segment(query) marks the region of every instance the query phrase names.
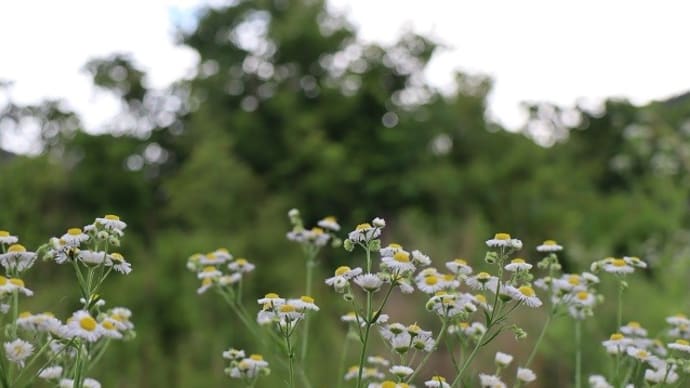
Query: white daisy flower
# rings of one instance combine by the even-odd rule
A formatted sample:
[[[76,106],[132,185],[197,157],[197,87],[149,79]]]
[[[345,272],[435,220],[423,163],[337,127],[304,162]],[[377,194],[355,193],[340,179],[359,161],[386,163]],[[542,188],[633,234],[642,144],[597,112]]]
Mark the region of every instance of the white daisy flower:
[[[110,254],[106,259],[106,265],[111,266],[115,271],[125,275],[130,273],[132,271],[131,264],[125,260],[123,256],[119,253],[114,252]]]
[[[334,276],[326,279],[325,282],[328,286],[332,286],[337,291],[343,291],[349,284],[349,280],[362,273],[362,269],[358,267],[353,269],[347,266],[340,266],[334,271]]]
[[[209,290],[215,283],[213,278],[203,278],[201,284],[201,285],[197,290],[197,294],[201,295],[202,294]]]
[[[200,266],[216,266],[224,263],[228,260],[225,255],[220,255],[215,252],[209,252],[208,254],[202,255],[197,256],[198,264]]]
[[[422,266],[427,266],[431,264],[431,260],[429,256],[424,254],[418,250],[415,250],[411,252],[412,262],[417,265]]]
[[[502,367],[500,368],[504,368],[506,367],[512,362],[513,358],[513,356],[502,352],[497,352],[495,355],[495,361],[496,365]]]
[[[389,372],[396,376],[400,378],[404,378],[412,374],[415,371],[411,368],[403,365],[393,365],[389,370]]]
[[[436,274],[431,274],[418,279],[416,284],[418,289],[423,292],[427,294],[433,294],[443,289],[444,287],[444,281],[441,277]]]
[[[25,284],[23,280],[18,278],[12,278],[8,279],[3,276],[0,276],[0,295],[7,294],[11,293],[16,291],[27,296],[33,296],[33,291],[25,287]]]
[[[238,282],[242,279],[242,275],[237,272],[230,275],[226,275],[222,276],[217,280],[219,285],[225,286],[234,284]]]
[[[348,239],[356,243],[364,243],[375,239],[380,236],[381,232],[381,227],[373,226],[368,223],[358,224],[354,231],[351,231],[348,235]]]
[[[602,269],[607,272],[611,273],[622,274],[628,274],[634,272],[634,267],[630,265],[623,259],[610,258],[606,258],[603,262]]]
[[[663,383],[668,384],[674,384],[678,380],[679,376],[676,372],[672,370],[668,371],[664,368],[665,369],[655,369],[657,370],[650,369],[646,369],[644,375],[645,381],[654,385]]]
[[[402,273],[411,272],[415,270],[415,265],[411,262],[409,253],[402,251],[396,253],[391,257],[383,257],[382,262],[383,266],[393,272]]]
[[[386,367],[391,363],[383,357],[379,356],[370,356],[367,358],[367,362],[372,365],[374,365]]]
[[[585,280],[588,285],[594,284],[598,284],[600,281],[599,277],[589,272],[583,272],[582,274],[582,278]]]
[[[85,378],[82,384],[83,388],[101,388],[101,383],[96,380],[92,378]],[[59,388],[74,388],[74,380],[72,379],[68,379],[64,378],[66,379],[61,379],[59,383]]]
[[[264,297],[257,300],[257,303],[261,305],[272,307],[281,305],[285,303],[285,299],[280,297],[277,293],[267,293]]]
[[[507,295],[516,300],[520,301],[529,307],[536,308],[542,306],[542,301],[537,297],[533,288],[528,285],[524,285],[517,288],[507,285],[505,287]]]
[[[623,334],[619,333],[615,333],[610,336],[610,339],[602,342],[603,346],[605,346],[608,353],[616,354],[621,352],[631,344],[632,340],[628,338],[626,338]]]
[[[625,325],[620,328],[620,332],[627,336],[647,337],[647,330],[642,327],[639,322],[634,321],[630,321],[627,325]]]
[[[95,218],[95,222],[102,225],[107,229],[120,231],[124,230],[127,226],[126,222],[121,221],[119,216],[111,214],[108,214],[101,218]]]
[[[510,248],[517,250],[521,249],[523,244],[521,240],[511,238],[510,234],[504,233],[496,233],[493,239],[487,240],[485,244],[489,247]]]
[[[488,289],[494,293],[498,285],[498,277],[493,276],[486,272],[479,272],[478,274],[468,277],[465,281],[466,284],[473,289],[477,290],[481,290]]]
[[[246,357],[244,350],[240,350],[232,348],[222,353],[223,358],[231,360],[238,360],[242,359]]]
[[[379,250],[379,254],[383,257],[392,256],[399,251],[403,251],[403,247],[399,244],[395,243],[390,243],[385,247]]]
[[[378,291],[381,287],[384,281],[380,277],[375,274],[369,273],[365,273],[367,274],[360,275],[354,278],[353,282],[359,286],[364,290],[368,292],[374,292]]]
[[[670,349],[679,350],[688,353],[690,353],[690,342],[687,341],[683,339],[678,339],[673,343],[669,343],[668,346]]]
[[[643,362],[652,362],[650,361],[657,358],[648,351],[644,349],[633,346],[631,346],[626,349],[626,353],[631,357]]]
[[[228,268],[232,271],[242,273],[247,273],[252,271],[255,269],[255,265],[249,262],[247,259],[243,258],[239,258],[234,261],[228,264]]]
[[[104,262],[107,255],[106,252],[86,250],[79,250],[78,257],[82,262],[87,264],[98,265]]]
[[[525,383],[529,383],[535,381],[536,379],[536,375],[531,369],[519,367],[517,369],[517,379]]]
[[[373,219],[372,224],[377,228],[384,228],[386,225],[386,223],[384,219],[379,217],[377,217]]]
[[[504,267],[506,270],[511,272],[524,271],[530,270],[532,268],[532,264],[526,263],[524,259],[520,258],[516,258],[511,260],[511,262]]]
[[[102,336],[115,339],[119,339],[123,338],[123,334],[118,330],[119,322],[109,317],[105,317],[100,323],[102,331]]]
[[[78,228],[71,228],[60,238],[66,245],[74,247],[79,246],[83,242],[89,239],[88,235],[82,232],[82,229]]]
[[[67,320],[67,332],[68,336],[82,338],[90,342],[95,342],[103,335],[103,329],[93,317],[85,310],[80,310],[72,314],[74,315]]]
[[[639,268],[647,268],[647,263],[642,260],[638,257],[632,256],[624,256],[623,259],[628,265]]]
[[[560,245],[558,245],[556,241],[552,240],[546,240],[540,245],[536,247],[537,251],[542,252],[557,252],[562,250],[564,248]]]
[[[253,378],[257,376],[262,372],[269,369],[268,368],[269,363],[264,360],[262,355],[258,354],[251,354],[250,357],[242,359],[236,366],[226,371],[232,378]]]
[[[300,320],[304,318],[304,313],[298,310],[296,306],[286,303],[276,307],[281,324],[289,324]]]
[[[11,235],[8,231],[2,230],[0,230],[0,243],[8,245],[17,243],[19,239],[15,236]]]
[[[359,366],[351,366],[346,373],[344,377],[344,378],[346,381],[358,378],[359,372]]]
[[[325,229],[336,232],[340,230],[340,226],[337,221],[336,217],[332,216],[328,216],[318,221],[317,225],[322,228]]]
[[[123,307],[117,307],[110,309],[107,313],[109,318],[111,318],[118,323],[118,329],[122,331],[125,330],[130,330],[134,328],[134,324],[130,321],[132,314],[131,310],[127,308]]]
[[[589,383],[591,388],[614,388],[613,385],[609,384],[605,378],[606,377],[604,377],[600,375],[590,375],[588,381]]]
[[[447,383],[445,378],[441,376],[434,376],[429,380],[425,381],[425,383],[424,383],[426,387],[441,388],[450,388],[450,385]]]
[[[472,273],[472,268],[468,265],[466,260],[459,258],[457,258],[452,261],[445,263],[446,267],[454,274],[459,274],[468,275]]]
[[[0,263],[6,270],[11,272],[13,271],[22,272],[31,267],[34,263],[37,257],[36,253],[27,251],[25,247],[19,244],[14,244],[9,246],[6,253],[0,255]]]
[[[580,291],[575,293],[573,297],[569,301],[575,305],[586,307],[592,307],[596,302],[596,297],[592,293],[585,291]]]
[[[295,306],[298,310],[305,311],[303,310],[319,311],[319,307],[314,303],[315,301],[313,297],[307,296],[302,296],[298,299],[290,299],[287,303]]]
[[[198,279],[213,278],[217,278],[223,275],[223,273],[213,266],[205,266],[197,275]]]
[[[27,358],[33,354],[34,349],[33,345],[26,341],[20,339],[16,339],[16,340],[9,342],[4,343],[5,354],[8,360],[17,364],[21,367],[24,367],[24,362]]]
[[[399,288],[402,293],[405,294],[410,294],[414,292],[414,288],[407,279],[397,279],[396,284]]]
[[[682,325],[689,326],[690,326],[690,319],[689,319],[683,314],[678,314],[666,318],[666,322],[671,325],[678,326]]]
[[[38,377],[42,379],[49,380],[58,379],[62,375],[63,369],[61,366],[50,366],[44,368],[39,371]]]
[[[499,376],[493,375],[483,374],[479,374],[480,382],[480,386],[483,388],[506,388],[506,385],[502,381]]]

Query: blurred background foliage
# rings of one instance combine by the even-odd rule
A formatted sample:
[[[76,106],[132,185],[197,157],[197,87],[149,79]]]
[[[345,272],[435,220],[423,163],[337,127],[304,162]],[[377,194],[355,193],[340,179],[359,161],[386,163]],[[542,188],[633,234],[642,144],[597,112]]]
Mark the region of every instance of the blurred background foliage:
[[[196,74],[160,91],[147,87],[147,74],[125,53],[94,59],[84,66],[96,86],[121,98],[123,112],[100,134],[84,133],[79,117],[60,100],[25,106],[9,101],[0,112],[0,129],[20,131],[30,125],[40,129],[42,154],[30,157],[0,151],[0,226],[19,235],[24,244],[34,247],[69,227],[83,225],[106,213],[118,213],[129,225],[122,249],[136,269],[130,277],[113,280],[103,292],[111,306],[126,305],[133,309],[139,337],[131,343],[114,345],[95,375],[108,387],[233,386],[223,374],[221,351],[231,346],[257,350],[222,301],[210,295],[196,296],[197,280],[185,270],[185,259],[193,253],[223,247],[258,264],[245,297],[249,305],[268,290],[298,296],[303,288],[302,259],[299,248],[285,241],[288,208],[299,207],[310,225],[325,215],[335,215],[347,231],[358,223],[380,215],[389,220],[384,242],[396,241],[431,254],[437,266],[454,257],[465,257],[481,268],[485,239],[503,230],[525,241],[524,257],[537,259],[533,246],[552,237],[565,245],[565,267],[571,271],[587,270],[590,262],[610,255],[639,255],[653,264],[651,270],[633,280],[624,316],[660,331],[664,316],[688,309],[687,294],[690,180],[690,94],[638,107],[623,100],[610,100],[598,111],[540,103],[527,106],[531,117],[521,132],[509,132],[487,119],[486,107],[492,81],[483,75],[457,74],[453,93],[442,93],[426,84],[422,73],[439,44],[410,32],[388,47],[361,41],[345,19],[327,12],[322,1],[255,0],[201,11],[195,29],[179,32],[180,43],[197,51],[200,59]],[[315,295],[324,310],[318,314],[307,370],[319,386],[329,386],[338,365],[319,361],[339,352],[344,331],[337,318],[348,308],[321,284]],[[71,312],[77,293],[69,271],[49,263],[39,265],[27,281],[38,294],[30,302],[31,308]],[[571,325],[564,319],[548,335],[549,342],[535,365],[543,386],[566,386],[569,373],[557,374],[555,370],[570,370]],[[613,331],[610,305],[599,308],[600,319],[587,321],[586,371],[598,372],[604,352],[598,341]],[[517,345],[511,337],[500,338],[498,348],[526,356],[544,314],[531,312],[522,315],[531,339]],[[435,326],[419,298],[419,312],[394,299],[392,316]],[[338,265],[360,262],[341,250],[328,250],[321,255],[321,278]],[[452,373],[443,352],[427,371]],[[284,370],[275,362],[273,376],[263,386],[280,386]]]

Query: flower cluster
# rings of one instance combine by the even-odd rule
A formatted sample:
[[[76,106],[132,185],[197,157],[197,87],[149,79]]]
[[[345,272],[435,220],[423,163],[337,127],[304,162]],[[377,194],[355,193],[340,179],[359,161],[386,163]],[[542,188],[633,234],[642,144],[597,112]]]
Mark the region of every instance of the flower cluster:
[[[263,356],[259,354],[253,354],[247,357],[244,351],[232,348],[222,353],[223,358],[229,360],[229,366],[225,368],[225,373],[232,378],[242,380],[248,385],[253,385],[260,376],[269,374],[270,370],[268,362],[264,360]]]
[[[225,248],[220,248],[205,254],[196,253],[190,256],[187,261],[187,269],[196,274],[201,283],[200,287],[196,290],[198,294],[202,294],[210,289],[214,288],[221,293],[225,292],[234,293],[234,285],[240,285],[244,277],[255,269],[255,265],[250,262],[245,258],[236,258]]]

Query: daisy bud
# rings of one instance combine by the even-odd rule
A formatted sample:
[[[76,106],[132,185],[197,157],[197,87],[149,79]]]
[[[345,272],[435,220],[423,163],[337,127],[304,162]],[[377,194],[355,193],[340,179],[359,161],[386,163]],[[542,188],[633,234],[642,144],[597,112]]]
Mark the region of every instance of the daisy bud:
[[[485,259],[486,263],[491,264],[492,264],[496,263],[497,259],[497,254],[494,252],[487,252],[485,256]]]
[[[369,242],[368,247],[370,252],[378,252],[381,248],[381,243],[379,239],[376,239]]]
[[[353,251],[354,247],[354,246],[353,242],[349,239],[345,239],[343,242],[343,247],[346,251],[351,252]]]
[[[382,228],[386,226],[386,223],[384,219],[383,218],[375,217],[372,222],[373,226],[377,227],[378,228]]]
[[[345,293],[347,294],[343,294],[343,299],[347,302],[352,302],[354,300],[354,296],[350,293]]]
[[[109,235],[108,234],[106,231],[99,231],[96,235],[97,239],[102,240],[103,240],[107,239]]]
[[[113,236],[111,236],[108,240],[109,245],[115,247],[119,247],[120,245],[120,241],[117,237]]]

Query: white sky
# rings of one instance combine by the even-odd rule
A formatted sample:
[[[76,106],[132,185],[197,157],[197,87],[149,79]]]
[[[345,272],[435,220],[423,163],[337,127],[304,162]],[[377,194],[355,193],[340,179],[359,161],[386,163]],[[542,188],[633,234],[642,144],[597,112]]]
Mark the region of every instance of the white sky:
[[[392,42],[405,25],[417,31],[430,34],[451,48],[432,61],[427,77],[432,84],[443,87],[450,83],[452,69],[489,74],[496,81],[490,104],[491,116],[509,127],[517,127],[523,120],[518,104],[522,101],[548,101],[570,106],[580,99],[597,101],[610,96],[622,96],[638,103],[667,97],[690,89],[690,53],[687,49],[690,36],[690,2],[680,1],[590,0],[481,0],[329,0],[333,8],[346,11],[364,39],[387,43]],[[13,80],[12,97],[19,102],[34,102],[46,97],[65,98],[84,118],[88,129],[95,130],[116,113],[119,107],[113,99],[94,90],[80,69],[88,59],[116,52],[129,52],[148,71],[153,86],[161,87],[187,74],[197,58],[190,50],[175,46],[171,34],[174,18],[179,23],[195,6],[210,0],[60,0],[1,0],[0,5],[0,79]],[[0,132],[7,148],[22,152],[31,151],[30,136],[9,136]]]

